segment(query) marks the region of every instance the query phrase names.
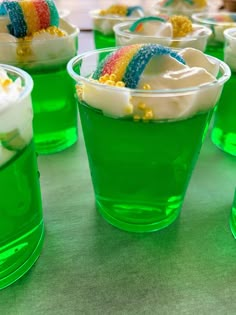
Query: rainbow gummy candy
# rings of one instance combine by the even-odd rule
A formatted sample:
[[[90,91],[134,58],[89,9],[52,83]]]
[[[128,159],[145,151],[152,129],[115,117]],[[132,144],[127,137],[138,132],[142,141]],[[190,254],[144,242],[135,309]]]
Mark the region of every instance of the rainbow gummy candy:
[[[139,19],[132,24],[129,29],[132,32],[136,32],[142,29],[143,23],[149,22],[151,21],[166,22],[167,20],[161,17],[153,16],[149,16],[147,17],[143,17]]]
[[[161,45],[155,44],[133,44],[135,45],[125,46],[118,49],[114,52],[108,55],[99,65],[97,69],[93,75],[93,79],[97,80],[101,77],[105,75],[115,75],[116,81],[123,81],[126,87],[135,89],[146,66],[152,57],[157,56],[165,55],[169,55],[185,65],[184,59],[176,52],[167,47]]]
[[[164,23],[168,22],[172,24],[173,32],[173,38],[182,37],[183,37],[192,32],[193,28],[192,27],[192,23],[190,19],[188,17],[184,16],[177,15],[173,15],[173,16],[167,18],[155,16],[150,16],[141,18],[137,20],[130,26],[129,30],[132,32],[138,32],[142,31],[143,25],[151,21],[155,21]]]
[[[56,7],[53,0],[21,0],[17,1],[5,0],[1,3],[6,13],[9,17],[11,23],[8,27],[10,34],[18,38],[20,38],[31,35],[39,30],[48,28],[50,26],[59,26],[59,15]]]

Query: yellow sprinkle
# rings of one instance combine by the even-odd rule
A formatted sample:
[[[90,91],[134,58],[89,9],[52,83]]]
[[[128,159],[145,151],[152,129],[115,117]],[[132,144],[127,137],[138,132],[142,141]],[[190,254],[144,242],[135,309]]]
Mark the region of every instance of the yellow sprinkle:
[[[108,80],[104,83],[111,86],[115,86],[115,82],[111,80]]]
[[[79,85],[76,85],[76,91],[78,98],[82,99],[83,90],[83,86]]]
[[[108,80],[103,77],[100,77],[98,81],[100,83],[104,83]]]
[[[116,81],[116,75],[114,74],[110,74],[109,77],[110,80]]]
[[[125,83],[121,81],[118,81],[118,83],[117,81],[115,85],[118,87],[125,87]]]
[[[30,55],[31,51],[30,47],[18,47],[16,51],[17,55],[21,57],[25,56]]]
[[[55,35],[59,37],[63,37],[67,34],[66,33],[57,27],[55,26],[52,26],[48,27],[48,28],[33,32],[32,35],[34,36],[46,33],[53,35]]]
[[[106,9],[104,9],[100,11],[100,15],[117,15],[126,16],[127,12],[127,9],[128,7],[124,5],[112,5]]]
[[[144,90],[150,90],[151,88],[149,84],[144,84],[143,87]]]
[[[144,110],[146,108],[146,104],[144,103],[139,103],[138,106],[139,109]]]
[[[133,112],[133,107],[131,105],[127,105],[127,107],[125,109],[125,113],[128,114],[132,114]]]
[[[145,111],[144,118],[148,119],[152,119],[153,117],[153,111],[151,109],[147,109],[149,110]]]
[[[5,88],[12,83],[12,80],[8,78],[7,79],[1,80],[0,83],[3,88]]]
[[[141,117],[138,115],[134,115],[133,117],[134,121],[140,121]]]

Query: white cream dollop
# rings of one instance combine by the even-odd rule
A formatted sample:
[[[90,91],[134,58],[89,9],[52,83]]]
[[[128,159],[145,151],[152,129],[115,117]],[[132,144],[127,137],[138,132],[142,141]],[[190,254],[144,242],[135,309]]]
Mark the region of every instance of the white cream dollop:
[[[21,93],[23,88],[21,82],[20,78],[18,78],[14,81],[11,81],[9,77],[4,69],[0,68],[0,110],[8,106],[8,104],[16,101],[19,97]]]
[[[39,32],[34,34],[30,40],[20,40],[6,32],[0,28],[0,63],[4,63],[26,68],[27,70],[36,67],[44,67],[57,66],[61,64],[64,64],[77,53],[77,43],[76,38],[78,34],[78,29],[61,18],[59,28],[64,32],[65,36],[61,36],[56,33],[54,35],[47,32]]]
[[[82,99],[91,106],[102,110],[104,114],[115,117],[125,117],[139,115],[140,111],[139,104],[144,103],[152,111],[154,120],[177,119],[189,117],[199,112],[205,111],[213,107],[216,103],[221,91],[221,86],[218,84],[213,84],[208,87],[200,88],[216,81],[216,76],[219,69],[219,64],[215,64],[200,51],[190,48],[186,48],[179,53],[184,59],[186,55],[186,64],[181,63],[170,55],[156,56],[151,59],[145,68],[140,78],[137,89],[142,90],[145,85],[149,85],[151,89],[150,93],[139,93],[134,90],[123,88],[112,87],[88,82],[84,84],[82,95]],[[182,89],[182,91],[177,90]]]
[[[18,133],[22,140],[25,144],[29,143],[32,138],[32,120],[33,116],[32,111],[32,107],[30,95],[25,97],[21,97],[24,89],[21,79],[11,80],[8,75],[6,71],[2,68],[0,68],[0,167],[13,157],[15,155],[17,150],[12,149],[12,150],[9,149],[2,144],[2,140],[6,142],[5,138],[8,133],[12,133],[13,131],[18,130]]]

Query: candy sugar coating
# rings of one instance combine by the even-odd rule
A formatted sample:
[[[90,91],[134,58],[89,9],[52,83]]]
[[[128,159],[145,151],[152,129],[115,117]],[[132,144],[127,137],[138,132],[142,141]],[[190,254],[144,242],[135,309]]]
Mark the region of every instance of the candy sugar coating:
[[[139,19],[132,24],[129,29],[132,32],[138,32],[142,30],[143,29],[143,25],[146,23],[147,23],[151,21],[162,22],[164,23],[168,20],[162,17],[154,16],[149,16],[147,17],[143,17]]]
[[[121,81],[125,83],[125,87],[132,88],[136,88],[143,72],[146,66],[149,62],[152,57],[156,56],[169,55],[177,60],[181,63],[185,63],[183,58],[176,52],[166,47],[160,45],[150,44],[136,44],[134,45],[126,46],[119,49],[113,53],[107,56],[105,60],[101,63],[93,75],[93,79],[99,79],[101,76],[114,74],[116,81]]]
[[[42,29],[45,29],[51,26],[59,26],[59,15],[56,7],[53,0],[26,0],[14,1],[4,0],[2,3],[2,10],[5,10],[5,15],[9,15],[10,23],[8,27],[10,34],[18,38],[29,36],[38,31]]]

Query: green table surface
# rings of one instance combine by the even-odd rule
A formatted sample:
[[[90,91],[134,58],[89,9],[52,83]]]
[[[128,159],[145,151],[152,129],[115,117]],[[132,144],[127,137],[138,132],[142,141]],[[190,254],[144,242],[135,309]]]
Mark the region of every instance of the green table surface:
[[[236,158],[223,153],[212,144],[208,134],[202,149],[188,189],[180,217],[171,225],[162,231],[146,234],[138,234],[121,231],[108,224],[95,210],[94,198],[82,132],[80,127],[78,143],[64,152],[48,156],[39,156],[38,161],[39,165],[46,234],[42,254],[31,270],[15,283],[0,292],[0,315],[103,314],[218,314],[236,314],[236,242],[231,233],[229,226],[229,218],[236,181]],[[92,33],[81,32],[80,52],[92,48]]]

